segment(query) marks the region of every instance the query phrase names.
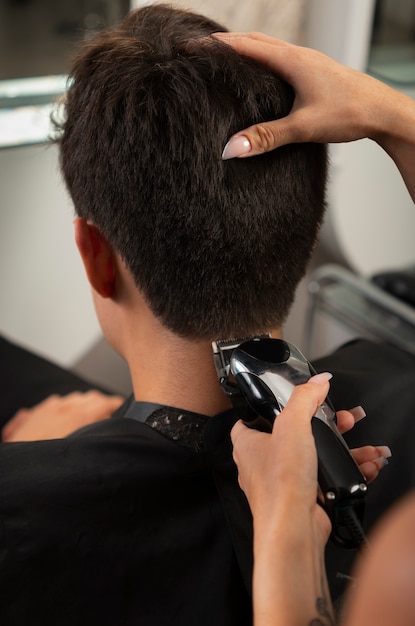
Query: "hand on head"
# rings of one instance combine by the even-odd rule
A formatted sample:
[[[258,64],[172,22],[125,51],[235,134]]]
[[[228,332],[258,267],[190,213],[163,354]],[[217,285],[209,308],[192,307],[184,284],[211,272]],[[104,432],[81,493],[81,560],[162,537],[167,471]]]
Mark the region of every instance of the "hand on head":
[[[282,119],[255,125],[239,132],[231,138],[224,151],[224,158],[253,156],[276,148],[285,144],[301,142],[315,142],[322,143],[351,141],[369,136],[376,139],[385,122],[379,106],[388,91],[388,97],[396,97],[397,93],[378,80],[343,65],[315,50],[298,46],[258,33],[219,33],[214,35],[233,47],[241,54],[252,58],[270,69],[290,84],[295,92],[295,99],[291,114]]]
[[[274,149],[285,144],[301,142],[316,142],[321,143],[350,141],[366,136],[366,130],[361,114],[362,102],[360,101],[362,76],[359,72],[346,67],[327,57],[318,51],[293,45],[259,33],[247,34],[236,34],[218,34],[217,37],[233,46],[239,53],[248,56],[265,65],[291,85],[295,92],[295,99],[291,114],[284,118],[278,120],[256,125],[242,131],[232,138],[225,149],[224,158],[250,156]],[[362,79],[366,84],[366,76]]]

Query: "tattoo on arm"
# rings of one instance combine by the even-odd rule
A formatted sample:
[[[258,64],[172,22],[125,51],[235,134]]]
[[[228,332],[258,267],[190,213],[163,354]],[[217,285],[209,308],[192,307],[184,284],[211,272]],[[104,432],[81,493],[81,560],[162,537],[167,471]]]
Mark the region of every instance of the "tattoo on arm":
[[[320,617],[315,618],[310,621],[309,626],[335,626],[335,621],[331,609],[331,603],[328,603],[324,597],[318,597],[316,601],[316,609]]]

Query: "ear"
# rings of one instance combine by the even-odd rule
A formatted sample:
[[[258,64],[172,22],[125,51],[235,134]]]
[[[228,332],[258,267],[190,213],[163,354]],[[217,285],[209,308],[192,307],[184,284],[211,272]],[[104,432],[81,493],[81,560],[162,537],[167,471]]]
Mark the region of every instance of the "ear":
[[[97,227],[82,218],[76,218],[74,222],[75,234],[75,241],[82,259],[87,276],[90,283],[94,290],[103,298],[110,298],[114,295],[115,287],[116,263],[113,249]]]

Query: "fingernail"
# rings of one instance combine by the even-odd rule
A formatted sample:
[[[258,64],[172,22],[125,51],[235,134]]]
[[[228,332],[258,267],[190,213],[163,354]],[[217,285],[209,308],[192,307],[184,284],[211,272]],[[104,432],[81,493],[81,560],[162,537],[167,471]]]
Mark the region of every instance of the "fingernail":
[[[352,413],[356,423],[365,417],[366,417],[366,413],[363,408],[363,407],[359,405],[351,409],[349,409],[349,412]]]
[[[389,446],[376,446],[376,448],[381,456],[385,458],[390,458],[392,455],[391,448],[390,450]]]
[[[331,379],[334,376],[330,373],[328,372],[324,372],[313,376],[309,379],[311,382],[319,384],[323,384]]]
[[[234,158],[250,152],[251,150],[251,146],[250,142],[247,137],[242,135],[238,135],[230,139],[225,146],[222,155],[222,160],[226,160]]]
[[[388,460],[386,457],[382,456],[379,457],[373,460],[373,463],[375,463],[379,470],[380,470],[386,466],[387,464],[388,466]]]

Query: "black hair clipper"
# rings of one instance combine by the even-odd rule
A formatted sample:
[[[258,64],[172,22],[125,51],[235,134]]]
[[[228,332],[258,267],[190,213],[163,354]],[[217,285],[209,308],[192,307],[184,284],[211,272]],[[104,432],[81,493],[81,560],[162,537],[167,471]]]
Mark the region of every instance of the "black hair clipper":
[[[230,396],[236,411],[248,426],[265,430],[271,430],[273,421],[285,406],[295,386],[306,382],[316,373],[308,361],[296,347],[283,340],[262,336],[241,343],[235,342],[214,342],[213,349],[215,362],[221,386],[226,394]],[[350,548],[358,547],[365,537],[361,525],[363,517],[367,487],[367,482],[356,463],[345,441],[336,427],[336,415],[330,401],[327,397],[312,419],[312,430],[315,440],[318,458],[318,480],[324,502],[322,503],[332,522],[332,539],[337,545]]]

